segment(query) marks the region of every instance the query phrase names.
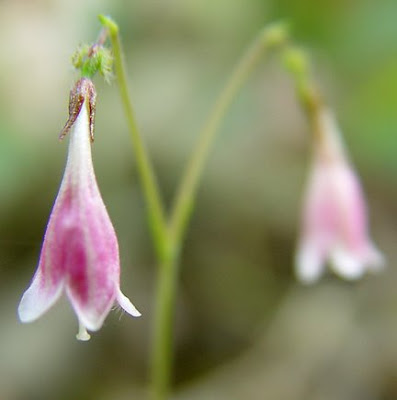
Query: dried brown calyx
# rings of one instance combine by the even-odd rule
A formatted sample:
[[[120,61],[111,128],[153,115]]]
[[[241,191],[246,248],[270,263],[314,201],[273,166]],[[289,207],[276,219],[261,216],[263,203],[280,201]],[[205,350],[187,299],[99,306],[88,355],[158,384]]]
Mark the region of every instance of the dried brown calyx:
[[[95,140],[94,139],[94,128],[96,105],[96,91],[95,87],[93,83],[89,78],[84,77],[79,79],[71,90],[69,100],[69,117],[59,136],[59,139],[62,140],[68,133],[75,122],[81,110],[82,105],[86,102],[86,106],[88,107],[90,136],[91,141]]]

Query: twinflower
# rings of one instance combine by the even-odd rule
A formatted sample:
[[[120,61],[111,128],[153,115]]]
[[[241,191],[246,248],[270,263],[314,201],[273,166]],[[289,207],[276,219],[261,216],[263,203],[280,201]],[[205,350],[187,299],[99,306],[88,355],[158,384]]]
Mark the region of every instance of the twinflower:
[[[306,283],[311,283],[317,280],[323,271],[327,261],[334,272],[346,279],[352,280],[361,277],[366,270],[373,271],[379,270],[383,265],[383,257],[369,238],[366,206],[359,180],[346,154],[342,144],[340,133],[333,115],[327,108],[323,107],[319,110],[315,123],[316,134],[315,138],[314,157],[306,192],[304,203],[302,231],[296,255],[296,272],[299,279]]]
[[[99,191],[93,168],[91,152],[95,111],[95,89],[90,79],[82,78],[71,91],[69,111],[69,119],[62,133],[61,138],[70,130],[70,142],[66,166],[61,185],[50,216],[43,242],[38,267],[31,284],[22,297],[18,310],[19,317],[22,322],[34,321],[49,309],[65,291],[78,318],[80,328],[76,338],[87,341],[90,337],[87,330],[96,331],[100,329],[109,311],[116,302],[128,313],[136,317],[141,315],[120,289],[120,267],[118,243],[115,232]]]

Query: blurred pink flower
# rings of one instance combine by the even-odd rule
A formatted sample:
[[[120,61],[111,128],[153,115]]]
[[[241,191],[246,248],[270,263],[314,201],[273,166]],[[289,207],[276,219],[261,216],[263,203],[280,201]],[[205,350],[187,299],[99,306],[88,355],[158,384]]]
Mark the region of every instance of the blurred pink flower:
[[[79,332],[76,338],[87,341],[90,337],[86,330],[95,331],[100,330],[105,318],[116,301],[127,312],[133,316],[141,315],[120,289],[120,264],[117,238],[99,191],[94,173],[92,162],[90,137],[92,133],[93,115],[90,98],[82,97],[71,132],[68,157],[63,179],[49,220],[42,247],[38,268],[29,287],[24,294],[18,308],[19,317],[22,322],[34,321],[50,308],[65,290],[79,321]]]
[[[303,226],[296,256],[296,272],[299,279],[308,284],[316,281],[323,271],[327,260],[335,272],[343,278],[352,280],[361,277],[366,270],[375,271],[380,269],[383,265],[383,257],[370,240],[368,232],[367,214],[364,197],[361,189],[359,180],[345,154],[340,135],[335,119],[329,110],[323,109],[318,117],[317,134],[314,152],[314,158],[306,193],[303,214]]]

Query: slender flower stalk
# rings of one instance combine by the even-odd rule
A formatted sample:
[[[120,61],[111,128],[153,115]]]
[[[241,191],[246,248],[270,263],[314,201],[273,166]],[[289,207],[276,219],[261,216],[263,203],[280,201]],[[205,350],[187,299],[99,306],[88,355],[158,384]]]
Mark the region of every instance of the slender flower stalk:
[[[250,74],[262,57],[266,56],[268,52],[283,45],[287,36],[287,26],[283,23],[276,23],[261,30],[236,65],[209,114],[198,136],[198,140],[190,159],[176,194],[169,221],[168,230],[170,260],[165,260],[159,273],[157,294],[152,359],[153,400],[161,400],[167,397],[169,390],[173,357],[172,346],[172,325],[174,318],[175,300],[177,292],[177,282],[179,274],[179,255],[184,239],[187,227],[191,218],[198,187],[213,143],[222,121],[232,102]]]
[[[110,18],[100,14],[99,19],[102,24],[108,31],[113,51],[115,72],[124,109],[126,115],[137,166],[143,188],[147,206],[147,214],[155,248],[158,259],[165,260],[167,251],[166,224],[164,213],[164,209],[153,168],[150,159],[148,155],[136,121],[135,114],[129,93],[124,63],[121,43],[118,25]]]
[[[197,189],[215,136],[226,113],[239,90],[245,82],[247,78],[262,57],[266,56],[268,52],[283,46],[287,42],[288,30],[285,23],[275,23],[261,30],[237,64],[225,86],[218,97],[198,137],[198,141],[195,147],[176,195],[173,209],[170,221],[170,234],[175,244],[181,244],[186,227],[189,222]]]
[[[76,337],[80,340],[88,340],[90,337],[86,330],[95,331],[100,329],[112,306],[116,302],[129,314],[136,317],[141,315],[120,289],[120,264],[117,238],[99,191],[94,172],[91,155],[91,144],[93,137],[95,102],[95,90],[91,80],[82,77],[71,92],[70,105],[70,116],[61,135],[62,139],[71,128],[68,157],[63,179],[49,220],[43,243],[38,267],[31,284],[23,296],[18,309],[19,317],[22,322],[30,322],[36,320],[52,306],[65,290],[79,321],[79,332]]]

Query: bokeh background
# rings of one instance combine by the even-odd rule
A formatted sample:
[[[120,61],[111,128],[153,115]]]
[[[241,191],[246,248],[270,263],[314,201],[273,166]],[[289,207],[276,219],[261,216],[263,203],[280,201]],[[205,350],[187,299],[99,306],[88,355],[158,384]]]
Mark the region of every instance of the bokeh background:
[[[176,325],[175,399],[368,400],[393,400],[397,398],[397,247],[397,159],[396,155],[397,99],[397,2],[393,0],[217,0],[56,0],[0,0],[0,400],[145,399],[156,269],[136,168],[115,81],[110,86],[97,79],[98,99],[96,138],[93,150],[97,179],[120,240],[122,267],[122,288],[144,315],[136,320],[117,312],[110,313],[102,330],[88,343],[76,342],[77,322],[65,298],[34,324],[20,325],[16,315],[16,307],[36,268],[42,237],[65,164],[67,145],[56,139],[67,117],[68,91],[77,77],[68,60],[79,43],[94,41],[99,31],[98,13],[110,14],[120,25],[138,121],[157,173],[168,206],[202,124],[235,61],[262,25],[282,18],[291,23],[293,37],[311,53],[317,81],[339,118],[352,159],[359,171],[369,204],[372,236],[387,258],[389,267],[381,274],[348,284],[329,273],[315,286],[305,287],[296,282],[292,267],[304,183],[310,157],[308,126],[296,102],[291,82],[276,57],[260,64],[236,100],[224,121],[206,169],[183,253]]]

